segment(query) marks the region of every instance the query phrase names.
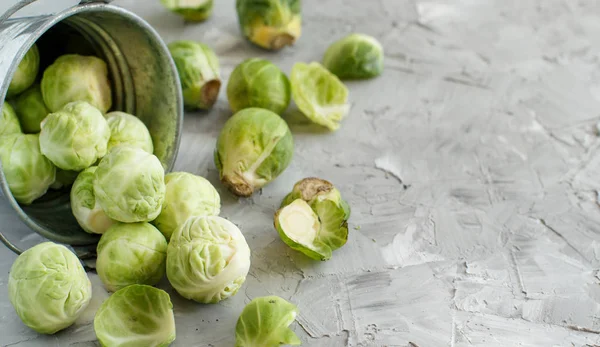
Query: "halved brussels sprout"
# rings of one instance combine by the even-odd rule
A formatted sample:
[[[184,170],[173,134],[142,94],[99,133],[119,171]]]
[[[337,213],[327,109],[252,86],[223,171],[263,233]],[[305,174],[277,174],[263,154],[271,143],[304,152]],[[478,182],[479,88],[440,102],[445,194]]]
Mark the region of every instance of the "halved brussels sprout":
[[[58,167],[64,170],[79,171],[89,167],[107,153],[107,145],[110,135],[110,129],[106,120],[99,110],[87,102],[79,101],[67,104],[58,112],[49,114],[41,124],[40,141],[41,152]]]
[[[50,242],[43,242],[25,251],[16,259],[11,268],[8,281],[9,300],[23,323],[39,333],[48,334],[53,334],[72,325],[88,305],[92,296],[92,287],[85,271],[78,258],[68,249],[64,246]]]
[[[217,146],[215,152],[215,163],[220,173],[220,178],[224,185],[236,195],[247,197],[252,195],[254,191],[263,187],[274,179],[285,170],[291,161],[293,154],[294,145],[291,132],[286,122],[278,115],[268,110],[257,108],[247,108],[233,115],[225,124],[217,141]]]
[[[286,75],[275,65],[267,60],[255,58],[251,58],[244,61],[235,68],[229,78],[227,89],[227,94],[229,103],[234,113],[246,108],[255,107],[267,109],[279,114],[283,113],[289,105],[291,94],[291,89],[289,81]]]
[[[216,303],[236,294],[244,282],[248,273],[250,265],[250,249],[241,231],[232,222],[217,216],[209,216],[199,217],[195,216],[190,218],[174,232],[170,240],[167,251],[167,277],[174,289],[185,298],[194,300],[201,303]]]
[[[165,198],[160,215],[152,222],[163,234],[168,241],[171,237],[172,233],[190,217],[195,216],[218,215],[220,212],[220,197],[217,191],[209,181],[202,177],[185,172],[173,172],[165,176],[166,191]]]
[[[0,136],[12,134],[18,134],[23,133],[16,113],[14,109],[8,102],[4,102],[2,108],[2,116],[0,119]]]
[[[72,186],[80,172],[74,171],[64,170],[57,168],[56,171],[56,177],[54,183],[49,187],[56,190]]]
[[[348,90],[344,84],[333,74],[326,69],[319,63],[314,62],[309,64],[301,63],[297,63],[293,66],[291,76],[292,96],[300,111],[308,118],[315,123],[327,127],[330,131],[338,130],[340,121],[349,113],[348,96]]]
[[[94,192],[101,207],[110,218],[125,223],[153,221],[160,213],[165,194],[164,169],[159,159],[155,156],[139,148],[124,146],[117,146],[112,149],[100,162],[95,173],[94,184]]]
[[[162,347],[169,346],[176,338],[176,330],[172,304],[168,292],[146,285],[131,285],[119,290],[110,296],[100,307],[96,313],[94,320],[94,330],[97,338],[102,346],[119,347],[147,347],[151,346]]]
[[[148,223],[118,223],[111,226],[102,236],[97,247],[97,253],[96,270],[106,289],[110,291],[115,291],[133,284],[155,285],[161,280],[165,273],[167,245],[166,239],[155,227]]]
[[[341,247],[346,243],[348,236],[348,220],[350,216],[350,208],[346,201],[342,199],[340,192],[328,181],[316,178],[305,178],[295,184],[293,191],[285,197],[280,208],[275,215],[275,226],[283,241],[292,248],[299,251],[316,260],[330,260],[333,251]]]
[[[70,196],[70,201],[72,212],[78,223],[84,231],[89,233],[102,234],[116,222],[109,218],[100,206],[94,193],[93,183],[97,166],[93,166],[79,173],[71,189]]]
[[[109,152],[114,147],[121,144],[139,148],[147,152],[152,154],[154,149],[152,139],[149,131],[143,122],[139,118],[124,112],[115,111],[106,114],[106,117],[111,133],[107,148]]]
[[[186,21],[195,22],[200,22],[205,20],[211,16],[213,8],[213,0],[161,0],[161,3],[169,10],[182,16]]]
[[[301,35],[301,0],[236,0],[236,7],[240,26],[244,34],[250,41],[259,46],[267,49],[278,50],[288,45],[292,45]]]
[[[38,198],[45,194],[49,188],[55,181],[56,168],[40,151],[39,135],[35,134],[14,134],[3,136],[0,142],[0,159],[2,163],[3,171],[12,194],[15,199],[21,204],[28,205]]]
[[[210,109],[216,101],[220,90],[221,84],[218,59],[214,51],[204,44],[187,40],[171,42],[168,47],[175,63],[180,79],[184,100],[184,105],[189,109]]]
[[[301,345],[301,341],[293,331],[288,326],[294,322],[298,313],[298,308],[293,304],[277,296],[266,296],[256,298],[246,305],[241,314],[237,322],[236,329],[236,342],[235,347],[277,347],[283,345]]]
[[[39,84],[35,84],[27,90],[18,96],[15,100],[15,109],[22,128],[25,133],[39,133],[41,129],[41,123],[50,112],[44,103]]]
[[[323,65],[334,74],[343,79],[358,79],[371,78],[380,75],[383,69],[383,61],[384,57],[383,48],[379,42],[373,37],[362,34],[352,34],[333,43],[327,50],[324,56]]]
[[[44,71],[41,83],[41,90],[45,104],[51,112],[56,112],[63,108],[66,104],[76,101],[83,101],[87,102],[98,109],[104,114],[109,110],[112,105],[112,98],[110,84],[108,78],[108,71],[106,63],[102,59],[92,56],[85,56],[74,54],[62,55],[51,65]]]
[[[19,64],[8,87],[7,96],[11,97],[21,93],[31,86],[36,80],[39,69],[40,57],[38,48],[35,43],[28,51]]]

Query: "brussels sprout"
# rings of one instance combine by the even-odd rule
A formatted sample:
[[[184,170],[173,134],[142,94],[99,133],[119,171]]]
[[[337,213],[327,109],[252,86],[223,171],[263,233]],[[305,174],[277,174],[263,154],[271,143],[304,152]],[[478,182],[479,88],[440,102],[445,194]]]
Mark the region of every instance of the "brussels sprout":
[[[0,160],[2,161],[3,171],[13,196],[18,202],[25,205],[29,205],[36,199],[44,195],[55,180],[56,168],[40,151],[39,135],[35,134],[13,134],[2,137],[0,141]]]
[[[88,305],[92,296],[91,284],[83,267],[77,257],[64,246],[49,242],[43,242],[25,251],[16,259],[11,268],[8,281],[9,299],[17,314],[25,325],[40,333],[47,334],[53,334],[72,325]]]
[[[234,69],[229,79],[227,87],[227,95],[232,111],[237,112],[245,108],[256,107],[267,109],[279,114],[283,113],[289,105],[291,94],[291,89],[289,81],[286,75],[274,64],[264,59],[252,58],[244,61]]]
[[[31,86],[36,80],[39,68],[40,59],[38,47],[35,43],[28,51],[19,64],[8,87],[7,96],[11,97],[21,93]]]
[[[101,208],[94,193],[93,183],[97,166],[93,166],[79,173],[71,189],[70,196],[72,213],[83,230],[89,233],[103,234],[110,227],[116,222],[109,218]]]
[[[155,227],[148,223],[118,223],[111,226],[102,236],[97,247],[97,255],[96,270],[106,289],[110,291],[115,291],[133,284],[140,284],[155,285],[161,280],[165,273],[167,245],[166,239]]]
[[[169,295],[165,291],[146,285],[131,285],[115,292],[102,304],[96,313],[94,320],[94,329],[101,346],[120,347],[148,347],[152,346],[161,347],[169,346],[176,339],[176,330],[172,304]]]
[[[237,322],[236,329],[236,347],[277,347],[283,345],[301,345],[301,341],[297,336],[288,326],[295,321],[298,311],[296,306],[277,296],[266,296],[253,299],[243,310]]]
[[[289,128],[284,120],[276,114],[268,110],[257,108],[249,108],[238,112],[226,122],[217,141],[215,153],[215,163],[220,173],[220,179],[235,195],[247,197],[251,196],[254,191],[264,186],[274,179],[286,169],[292,159],[294,146],[292,136]]]
[[[232,222],[217,216],[191,217],[173,233],[167,249],[167,277],[174,289],[185,298],[194,300],[201,303],[216,303],[236,294],[244,282],[250,267],[250,249],[241,231]]]
[[[257,45],[266,49],[278,50],[288,45],[292,45],[301,35],[301,0],[236,0],[236,7],[240,26],[245,36],[252,42]]]
[[[159,215],[165,195],[164,169],[160,161],[157,157],[138,148],[125,146],[116,146],[100,162],[94,176],[94,192],[101,207],[110,218],[118,221],[127,223],[152,221]]]
[[[41,124],[40,141],[41,152],[58,167],[64,170],[80,171],[90,166],[107,153],[107,145],[110,135],[110,129],[106,120],[100,111],[87,102],[77,101],[68,104],[59,111],[48,115]]]
[[[74,171],[64,170],[57,168],[56,171],[56,177],[54,183],[49,187],[56,190],[72,186],[80,172]]]
[[[192,41],[183,40],[170,43],[168,47],[175,63],[180,78],[184,100],[185,107],[189,109],[210,109],[216,101],[220,90],[221,84],[218,59],[214,51],[204,44]]]
[[[172,233],[190,217],[195,216],[218,215],[220,212],[220,197],[217,191],[209,181],[202,177],[184,172],[175,172],[165,175],[166,192],[160,215],[152,222],[163,234],[168,241],[171,237]]]
[[[39,84],[36,84],[18,96],[15,101],[15,109],[22,128],[25,133],[39,133],[41,129],[41,123],[50,112],[46,106],[43,100]]]
[[[112,98],[110,84],[108,78],[108,71],[106,63],[99,58],[92,56],[85,56],[74,54],[62,55],[51,65],[44,71],[41,83],[41,90],[45,104],[51,112],[56,112],[62,108],[67,104],[76,101],[85,101],[98,109],[103,113],[106,113],[112,105]]]
[[[116,111],[106,114],[106,116],[111,133],[107,148],[109,150],[118,145],[122,144],[139,148],[151,154],[152,154],[154,149],[152,139],[149,131],[143,122],[138,118],[132,115],[122,112]]]
[[[203,21],[207,19],[211,16],[213,8],[213,0],[161,0],[162,4],[169,10],[182,16],[186,21],[195,22],[199,22]]]
[[[0,120],[0,136],[12,134],[18,134],[22,133],[21,127],[15,111],[13,107],[7,102],[4,102],[2,109],[2,117]]]
[[[330,182],[316,178],[305,178],[295,184],[292,192],[286,196],[279,211],[275,215],[275,226],[281,238],[288,246],[305,254],[311,258],[318,260],[330,260],[333,251],[341,247],[346,243],[348,236],[348,221],[350,214],[350,208],[346,201],[342,199],[340,192]]]
[[[309,64],[297,63],[293,67],[291,75],[292,96],[300,111],[308,118],[315,123],[327,127],[330,131],[338,130],[340,121],[346,116],[349,111],[348,98],[348,90],[344,84],[334,75],[318,63],[314,62]]]
[[[328,48],[324,56],[323,65],[334,74],[343,79],[358,79],[371,78],[380,75],[383,69],[383,58],[384,60],[383,48],[379,42],[374,38],[370,36],[362,34],[352,34],[335,42]]]

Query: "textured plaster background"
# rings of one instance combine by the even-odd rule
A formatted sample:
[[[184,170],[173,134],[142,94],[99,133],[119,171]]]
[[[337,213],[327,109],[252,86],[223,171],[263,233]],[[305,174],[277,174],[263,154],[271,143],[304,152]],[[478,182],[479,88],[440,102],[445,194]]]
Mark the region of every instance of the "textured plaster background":
[[[114,3],[134,11],[151,23],[167,42],[183,38],[203,41],[214,48],[221,59],[224,80],[242,59],[258,56],[270,59],[288,73],[294,62],[319,60],[330,42],[353,31],[375,35],[386,49],[385,75],[369,81],[348,83],[353,109],[338,132],[327,133],[308,125],[296,115],[288,116],[296,142],[295,160],[282,176],[251,199],[237,201],[220,187],[211,156],[219,130],[230,114],[224,90],[213,112],[187,114],[177,168],[206,176],[222,191],[223,214],[241,227],[252,249],[252,266],[245,287],[234,297],[212,307],[186,301],[168,289],[174,301],[178,336],[174,346],[233,346],[235,322],[245,303],[257,296],[275,293],[297,304],[301,313],[293,327],[307,346],[600,346],[600,213],[597,191],[600,187],[600,142],[597,125],[600,120],[600,2],[580,0],[369,0],[304,0],[304,35],[295,47],[276,53],[263,52],[242,40],[236,20],[233,0],[218,0],[213,18],[201,25],[184,25],[179,18],[164,11],[157,1],[120,0]],[[295,181],[306,176],[318,176],[333,181],[353,207],[349,243],[325,263],[311,261],[282,244],[272,226],[272,214]],[[0,346],[95,346],[92,322],[94,310],[107,295],[93,274],[94,303],[75,326],[52,337],[38,336],[20,322],[6,299],[8,270],[15,256],[2,248],[0,258]]]

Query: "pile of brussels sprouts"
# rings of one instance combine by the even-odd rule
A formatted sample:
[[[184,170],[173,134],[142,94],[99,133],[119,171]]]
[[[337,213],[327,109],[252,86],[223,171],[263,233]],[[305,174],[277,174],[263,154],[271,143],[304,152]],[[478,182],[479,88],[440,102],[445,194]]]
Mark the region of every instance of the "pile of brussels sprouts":
[[[84,232],[102,235],[97,246],[96,270],[105,288],[112,293],[95,314],[94,329],[101,346],[168,346],[176,337],[173,306],[167,293],[154,287],[164,276],[182,297],[201,303],[216,303],[238,293],[250,269],[250,249],[239,227],[220,216],[220,195],[206,178],[184,172],[165,173],[161,162],[154,154],[152,136],[140,118],[123,112],[112,110],[111,89],[106,62],[97,57],[72,54],[60,56],[39,75],[40,52],[34,44],[20,64],[11,83],[0,121],[0,160],[13,197],[21,204],[30,204],[51,189],[70,187],[71,211]],[[284,116],[292,100],[309,120],[334,132],[349,112],[348,89],[340,79],[363,79],[378,76],[383,68],[383,48],[373,37],[354,33],[330,45],[321,63],[295,63],[289,78],[269,60],[254,58],[243,61],[234,69],[227,83],[226,93],[233,116],[223,125],[213,156],[222,184],[238,197],[249,197],[280,175],[291,163],[295,143]],[[9,298],[22,322],[39,333],[51,334],[71,326],[87,307],[92,297],[91,284],[80,261],[67,247],[46,241],[22,253],[12,266],[9,279]],[[331,182],[310,176],[297,182],[274,215],[274,227],[285,244],[313,259],[324,261],[347,242],[350,207]],[[253,44],[275,51],[294,43],[301,35],[300,0],[237,0],[236,7],[243,33]],[[236,326],[236,347],[298,345],[302,343],[289,327],[299,313],[296,306],[274,295],[253,299],[242,311]],[[175,41],[168,45],[180,78],[186,110],[213,108],[222,84],[217,54],[205,44],[193,41]],[[212,14],[213,0],[160,0],[168,8],[188,21],[204,21]]]

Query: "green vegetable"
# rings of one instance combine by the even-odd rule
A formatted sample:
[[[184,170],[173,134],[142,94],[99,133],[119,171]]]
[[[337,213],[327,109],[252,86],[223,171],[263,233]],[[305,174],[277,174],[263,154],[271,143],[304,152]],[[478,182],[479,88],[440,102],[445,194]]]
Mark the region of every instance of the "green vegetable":
[[[289,81],[286,75],[274,64],[264,59],[252,58],[244,61],[235,68],[229,78],[227,89],[228,100],[232,110],[236,112],[246,108],[255,107],[267,109],[279,114],[283,113],[289,105],[291,94],[291,89]]]
[[[13,196],[21,204],[28,205],[38,198],[45,194],[49,188],[55,181],[56,168],[40,151],[39,135],[35,134],[13,134],[2,137],[0,144],[0,158],[3,167],[3,171]]]
[[[102,113],[106,113],[112,105],[112,98],[110,84],[108,78],[108,71],[106,63],[99,58],[92,56],[85,56],[74,54],[62,55],[51,65],[44,71],[41,83],[41,90],[44,101],[46,105],[51,112],[56,112],[63,108],[66,104],[76,101],[84,101],[99,109]]]
[[[8,281],[9,299],[17,314],[24,324],[39,333],[48,334],[53,334],[72,325],[88,305],[92,296],[91,284],[83,267],[77,257],[64,246],[48,242],[43,242],[25,251],[16,259],[11,268]]]
[[[171,237],[172,233],[187,220],[190,216],[218,215],[220,211],[220,197],[217,191],[209,181],[202,177],[184,172],[174,172],[165,175],[166,193],[165,198],[160,215],[155,219],[153,223],[163,234],[168,241]]]
[[[292,96],[299,109],[308,118],[315,123],[327,127],[330,131],[338,130],[340,121],[346,116],[349,111],[348,98],[348,90],[344,84],[334,75],[318,63],[314,62],[309,64],[301,63],[296,63],[292,69],[291,77],[292,91]]]
[[[16,112],[22,128],[25,133],[39,133],[41,129],[41,123],[50,112],[44,103],[39,84],[35,84],[16,98],[15,105]]]
[[[143,122],[138,118],[124,112],[115,111],[105,115],[109,126],[111,135],[107,145],[108,151],[118,145],[124,145],[136,147],[152,154],[154,149],[152,139],[149,131]]]
[[[250,250],[242,233],[234,224],[223,218],[216,216],[206,216],[202,217],[192,216],[179,228],[172,234],[167,250],[167,277],[174,289],[185,298],[194,300],[201,303],[216,303],[235,294],[245,281],[250,265]]]
[[[38,73],[40,60],[39,51],[37,45],[33,44],[19,64],[8,87],[7,96],[11,97],[21,93],[31,86],[34,83]]]
[[[204,44],[187,40],[171,42],[168,46],[174,61],[180,78],[185,106],[189,109],[210,109],[216,101],[220,90],[221,84],[218,59],[214,51]]]
[[[203,21],[207,19],[211,16],[213,8],[213,0],[161,0],[161,3],[169,10],[182,16],[186,21],[195,22],[199,22]]]
[[[316,178],[305,178],[295,184],[292,192],[286,196],[282,203],[280,210],[275,213],[275,226],[280,236],[285,243],[292,248],[303,253],[316,260],[330,260],[333,251],[345,245],[348,237],[348,220],[350,216],[350,208],[347,202],[343,200],[339,191],[330,182]]]
[[[138,148],[125,146],[116,146],[100,162],[94,176],[94,192],[101,207],[109,218],[126,223],[153,221],[160,213],[165,194],[164,169],[159,159],[155,156]]]
[[[96,270],[106,289],[110,291],[115,291],[133,284],[140,284],[155,285],[161,280],[165,273],[167,245],[166,239],[155,227],[148,223],[118,223],[113,225],[103,234],[97,247],[97,255]]]
[[[383,61],[384,57],[383,48],[379,42],[374,38],[370,36],[362,34],[352,34],[333,43],[327,50],[324,56],[323,65],[330,71],[342,79],[360,79],[371,78],[380,75],[383,69]]]
[[[74,171],[64,170],[57,168],[56,171],[56,177],[54,183],[49,187],[55,189],[59,189],[72,186],[80,172]]]
[[[41,124],[40,141],[41,152],[58,167],[64,170],[80,171],[90,166],[107,153],[107,145],[110,135],[110,129],[106,120],[99,110],[87,102],[79,101],[67,104],[58,112],[49,114]]]
[[[116,222],[109,218],[100,206],[94,193],[93,184],[97,166],[93,166],[79,173],[71,189],[70,196],[70,201],[72,212],[78,223],[84,231],[91,233],[102,234]]]
[[[235,347],[277,347],[283,345],[301,345],[301,341],[297,336],[288,326],[295,321],[298,311],[296,306],[277,296],[266,296],[253,299],[243,310],[237,322],[236,329],[236,342]]]
[[[167,347],[176,339],[176,330],[172,304],[169,295],[165,291],[146,285],[132,285],[119,290],[110,296],[99,308],[94,318],[94,331],[102,347]]]
[[[215,162],[220,174],[221,181],[235,194],[239,196],[251,196],[254,191],[261,188],[274,179],[285,170],[291,161],[293,154],[294,145],[291,132],[285,121],[276,114],[268,110],[257,108],[247,108],[237,113],[226,122],[217,141],[217,146],[215,152]]]
[[[252,42],[257,45],[266,49],[278,50],[288,45],[292,45],[301,35],[301,0],[236,0],[236,7],[240,26],[245,36]]]
[[[4,102],[2,109],[2,116],[0,119],[0,136],[12,134],[18,134],[22,133],[21,127],[15,111],[13,107],[7,102]]]

